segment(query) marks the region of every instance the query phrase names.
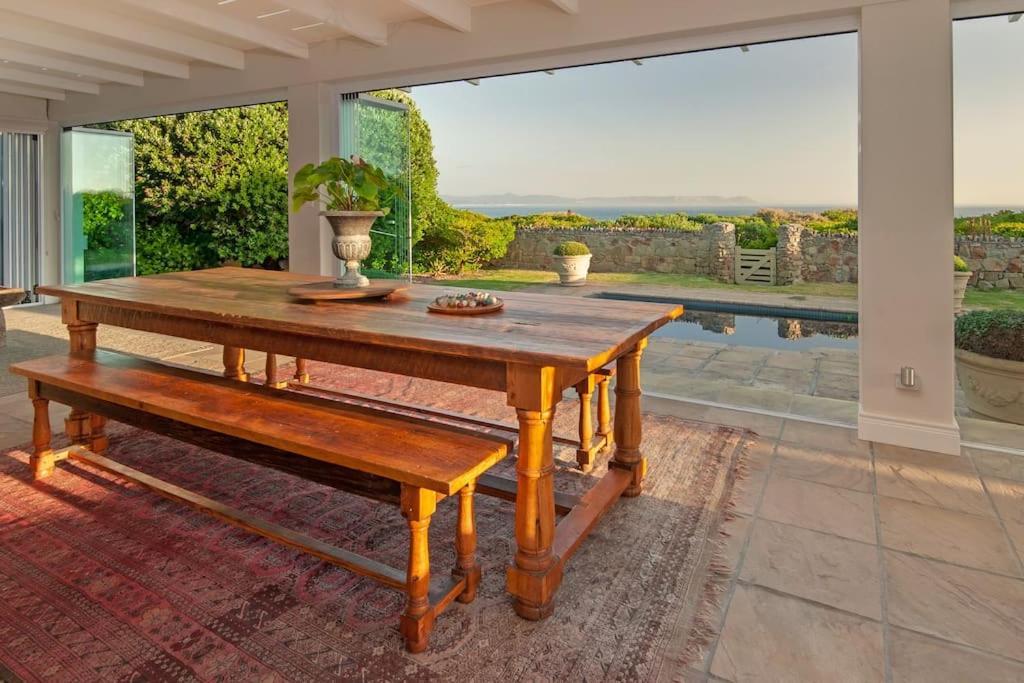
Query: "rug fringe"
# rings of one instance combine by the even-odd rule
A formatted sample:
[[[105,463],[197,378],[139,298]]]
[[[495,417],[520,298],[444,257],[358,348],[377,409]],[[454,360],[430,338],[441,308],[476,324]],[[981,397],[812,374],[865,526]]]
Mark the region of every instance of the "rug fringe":
[[[707,541],[710,551],[710,556],[706,566],[707,575],[700,604],[696,611],[687,642],[682,652],[682,662],[684,666],[692,664],[719,635],[721,617],[722,599],[731,584],[736,570],[724,555],[733,533],[725,527],[726,523],[737,519],[740,515],[736,508],[735,493],[737,483],[745,479],[749,473],[748,456],[757,438],[755,434],[746,430],[740,430],[741,443],[731,468],[733,477],[727,501],[720,509],[716,537]]]

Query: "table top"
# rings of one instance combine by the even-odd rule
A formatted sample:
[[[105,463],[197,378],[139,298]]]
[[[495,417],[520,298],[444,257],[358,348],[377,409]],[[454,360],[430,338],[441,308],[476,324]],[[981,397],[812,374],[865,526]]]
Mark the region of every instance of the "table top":
[[[39,293],[141,312],[265,329],[397,349],[408,349],[496,361],[597,370],[682,313],[681,306],[514,292],[497,292],[505,302],[504,311],[480,316],[451,316],[427,312],[427,304],[440,295],[458,288],[415,284],[389,300],[311,304],[298,302],[286,292],[297,284],[331,280],[327,277],[241,268],[219,268],[207,270],[107,280],[59,286],[39,286]]]

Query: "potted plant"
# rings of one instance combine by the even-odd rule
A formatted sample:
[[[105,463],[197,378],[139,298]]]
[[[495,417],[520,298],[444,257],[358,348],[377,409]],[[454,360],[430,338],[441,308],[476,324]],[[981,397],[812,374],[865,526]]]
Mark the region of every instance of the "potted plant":
[[[955,324],[956,365],[958,380],[966,396],[968,407],[974,412],[1003,421],[1024,425],[1024,311],[1002,310],[970,311],[958,318]]]
[[[567,286],[580,286],[585,285],[592,255],[588,247],[580,242],[566,241],[559,244],[553,252],[556,269],[559,275],[561,284]]]
[[[957,316],[963,312],[963,303],[965,296],[967,287],[972,274],[965,260],[959,256],[954,255],[953,259],[954,267],[954,312]]]
[[[392,184],[382,170],[354,155],[350,160],[334,157],[317,166],[308,163],[296,173],[293,181],[292,210],[297,211],[306,203],[323,201],[324,210],[319,213],[326,218],[334,234],[332,249],[334,255],[345,263],[345,273],[335,282],[338,287],[368,287],[370,281],[360,273],[360,262],[370,254],[371,244],[370,230],[375,221],[389,212],[383,201],[392,191]]]

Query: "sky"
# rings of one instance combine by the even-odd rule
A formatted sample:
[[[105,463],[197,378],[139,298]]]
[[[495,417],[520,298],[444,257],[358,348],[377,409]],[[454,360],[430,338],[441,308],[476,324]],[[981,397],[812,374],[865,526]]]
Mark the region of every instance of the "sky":
[[[789,205],[804,204],[855,205],[857,188],[857,37],[851,34],[752,46],[747,54],[737,48],[643,60],[642,67],[629,62],[487,79],[476,87],[464,82],[417,87],[412,92],[432,129],[442,195],[514,194],[552,194],[572,197],[642,195],[744,195],[761,204]],[[1013,24],[1001,17],[954,24],[954,66],[957,204],[1024,204],[1024,134],[1019,124],[1024,107],[1024,21]]]

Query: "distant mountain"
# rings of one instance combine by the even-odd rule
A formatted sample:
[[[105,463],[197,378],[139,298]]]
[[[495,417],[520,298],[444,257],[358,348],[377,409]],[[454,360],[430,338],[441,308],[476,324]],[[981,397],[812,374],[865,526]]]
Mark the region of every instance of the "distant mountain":
[[[576,198],[551,195],[524,195],[509,193],[497,194],[467,195],[448,195],[443,198],[453,205],[472,206],[513,206],[517,205],[534,206],[553,206],[570,208],[574,206],[608,206],[621,207],[638,206],[691,207],[732,206],[758,206],[757,202],[752,198],[744,196],[644,196],[590,197]]]

